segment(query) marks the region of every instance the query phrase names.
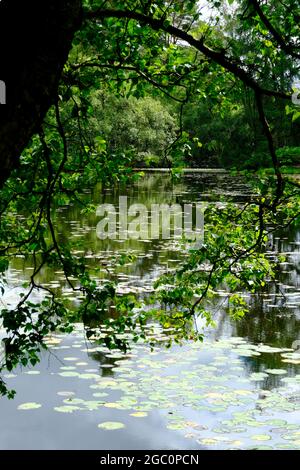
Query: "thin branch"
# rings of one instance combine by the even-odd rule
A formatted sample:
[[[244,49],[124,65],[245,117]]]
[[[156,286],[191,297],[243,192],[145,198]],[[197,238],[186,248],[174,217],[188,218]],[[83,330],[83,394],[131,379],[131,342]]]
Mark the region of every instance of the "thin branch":
[[[251,77],[247,71],[246,71],[231,58],[226,56],[224,52],[216,51],[212,49],[204,44],[204,38],[196,39],[190,34],[161,20],[131,10],[120,10],[108,9],[106,10],[98,9],[94,11],[86,11],[83,17],[87,20],[97,20],[107,18],[114,18],[125,19],[129,18],[148,25],[154,30],[160,30],[177,37],[194,47],[202,53],[209,59],[216,63],[237,77],[250,88],[256,92],[259,91],[262,95],[271,96],[284,99],[290,99],[291,95],[287,93],[263,88],[260,84]]]
[[[264,13],[258,1],[259,0],[248,0],[250,4],[254,9],[265,26],[272,35],[275,40],[282,50],[287,54],[296,59],[300,59],[300,54],[294,51],[294,46],[291,44],[286,42],[286,41],[283,37],[277,30],[271,22]]]
[[[269,150],[271,157],[277,180],[276,197],[273,204],[273,209],[275,209],[283,193],[284,187],[284,182],[282,174],[280,168],[280,162],[277,156],[273,139],[272,133],[264,111],[263,102],[261,93],[257,90],[255,94],[255,97],[258,111],[260,120],[266,137],[267,138]]]

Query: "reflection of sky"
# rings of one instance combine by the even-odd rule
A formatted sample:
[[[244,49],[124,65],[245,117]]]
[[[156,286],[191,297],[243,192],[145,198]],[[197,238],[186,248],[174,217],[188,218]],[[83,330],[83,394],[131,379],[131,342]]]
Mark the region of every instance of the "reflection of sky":
[[[248,378],[253,372],[263,371],[256,357],[244,357],[243,340],[218,341],[213,344],[207,341],[202,345],[192,343],[181,347],[175,346],[169,350],[157,348],[151,355],[148,348],[137,344],[131,354],[121,360],[112,353],[96,355],[87,352],[82,332],[65,337],[59,345],[53,348],[53,354],[44,353],[41,364],[36,367],[40,375],[28,375],[27,369],[17,370],[17,375],[7,379],[10,385],[19,390],[15,400],[0,399],[1,424],[0,429],[0,449],[176,449],[199,449],[206,444],[201,442],[201,438],[216,438],[226,436],[230,442],[220,439],[215,448],[232,448],[231,440],[240,439],[242,448],[254,446],[251,435],[258,434],[270,434],[270,444],[285,443],[280,433],[273,432],[269,429],[279,424],[267,425],[267,420],[284,419],[290,424],[299,423],[297,410],[284,411],[281,406],[270,403],[266,411],[260,409],[261,387],[265,390],[282,385],[278,376],[269,376],[266,383],[258,383]],[[95,384],[101,385],[102,366],[109,362],[115,365],[108,376],[119,384],[126,383],[134,386],[114,389],[103,387],[107,395],[100,402],[115,403],[127,396],[135,397],[140,406],[134,404],[125,410],[102,406],[91,411],[83,408],[73,413],[56,412],[54,408],[72,404],[59,394],[63,391],[72,392],[74,397],[89,401],[97,400],[93,393],[98,390]],[[256,427],[255,422],[246,430],[221,433],[213,430],[220,428],[224,420],[231,420],[236,412],[250,413],[243,420],[255,418],[258,422]],[[104,431],[98,428],[98,423],[117,421],[125,424],[126,428],[118,431]],[[18,411],[18,405],[30,402],[42,404],[41,409],[29,411]],[[71,364],[78,373],[78,377],[63,377],[61,367]],[[147,417],[135,418],[131,414],[136,409],[143,410],[143,402],[145,407],[150,406]],[[171,431],[169,425],[176,424],[176,415],[187,424],[186,428]],[[286,393],[290,396],[290,387],[285,385],[275,397],[279,399]],[[79,375],[91,372],[100,377],[82,380]],[[247,427],[247,422],[237,428]],[[187,440],[185,434],[191,435]],[[295,392],[299,393],[299,385]]]
[[[254,299],[250,314],[240,322],[230,321],[223,296],[214,307],[218,327],[206,333],[203,348],[190,343],[180,348],[175,346],[166,352],[163,348],[151,356],[144,346],[137,345],[130,360],[130,368],[136,375],[131,377],[118,370],[121,362],[109,356],[87,353],[83,337],[69,336],[64,338],[60,348],[52,350],[52,355],[45,354],[37,369],[41,375],[28,375],[25,370],[18,370],[16,377],[7,378],[8,385],[19,392],[15,401],[0,400],[0,449],[165,449],[195,449],[205,445],[201,440],[225,436],[212,430],[220,428],[221,421],[231,420],[234,412],[254,411],[258,420],[282,419],[296,426],[299,422],[299,411],[269,410],[261,412],[260,389],[270,391],[276,397],[299,397],[300,382],[293,380],[300,371],[300,365],[283,363],[280,352],[247,357],[244,350],[237,351],[236,337],[244,338],[240,343],[246,347],[261,343],[279,347],[291,347],[293,341],[300,336],[299,306],[300,302],[299,277],[300,231],[290,228],[288,234],[282,232],[271,241],[270,253],[286,252],[288,262],[281,264],[280,287],[285,290],[288,305],[294,305],[295,309],[282,307],[278,289],[271,289],[263,296]],[[139,400],[148,402],[151,395],[160,394],[176,404],[176,408],[166,409],[154,401],[153,408],[144,419],[129,416],[135,409],[129,411],[102,407],[94,411],[80,411],[73,413],[59,413],[53,408],[67,404],[57,392],[72,391],[78,399],[95,400],[90,386],[93,381],[61,376],[61,366],[74,366],[79,373],[93,372],[100,376],[132,381],[137,385],[133,389],[147,394]],[[239,201],[250,189],[225,176],[216,178],[186,175],[183,181],[170,188],[165,175],[141,180],[131,191],[132,198],[147,201],[154,197],[158,199],[197,200],[206,194],[216,199],[230,187]],[[131,243],[138,257],[133,266],[123,266],[118,273],[124,286],[150,285],[162,269],[178,266],[181,253],[173,250],[170,241],[159,241],[151,243]],[[106,252],[102,242],[96,239],[95,230],[97,220],[93,214],[83,221],[79,208],[71,207],[60,215],[56,221],[58,227],[65,225],[65,233],[75,235],[82,239],[81,254],[101,251],[101,260],[107,261],[120,250],[127,251],[123,244],[113,246]],[[256,445],[249,436],[267,434],[272,438],[268,443],[283,442],[280,434],[272,433],[269,426],[250,427],[245,433],[225,434],[227,438],[242,440],[242,449]],[[10,271],[10,294],[13,301],[21,280],[30,274],[30,259],[15,258]],[[177,412],[185,421],[208,427],[202,431],[192,429],[171,431],[168,426]],[[262,372],[268,369],[285,369],[287,374],[280,376],[269,374],[260,383],[249,379],[252,374]],[[61,272],[44,271],[41,276],[50,285],[64,285]],[[98,429],[98,424],[107,421],[116,421],[126,424],[126,429],[112,432]],[[42,403],[40,410],[20,411],[16,407],[25,402]],[[113,403],[121,398],[117,390],[107,390],[106,402]],[[217,396],[231,394],[232,403],[223,407]],[[233,445],[220,440],[215,447],[219,449]],[[75,357],[77,362],[65,362],[65,358]],[[97,191],[94,198],[100,203],[100,195]],[[183,434],[197,435],[187,440]],[[233,343],[228,348],[224,338]],[[114,368],[102,368],[113,363]]]
[[[203,1],[201,0],[198,4],[199,11],[201,14],[203,20],[211,22],[215,22],[216,16],[219,16],[216,14],[220,14],[220,8],[214,7],[212,6],[212,2],[210,2],[206,0]],[[234,0],[233,4],[229,5],[229,3],[224,3],[222,6],[222,11],[226,11],[226,13],[232,15],[235,11],[238,5]]]

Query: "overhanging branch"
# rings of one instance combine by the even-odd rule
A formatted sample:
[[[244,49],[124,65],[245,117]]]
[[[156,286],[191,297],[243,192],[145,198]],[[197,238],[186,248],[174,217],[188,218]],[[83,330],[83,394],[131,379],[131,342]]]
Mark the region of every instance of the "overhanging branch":
[[[254,91],[266,96],[270,96],[285,99],[291,99],[291,95],[287,93],[274,90],[267,89],[263,87],[255,80],[240,66],[231,58],[227,57],[225,53],[214,50],[204,44],[204,38],[196,39],[190,34],[162,20],[131,10],[97,9],[93,11],[86,11],[83,17],[87,20],[100,20],[106,18],[131,19],[149,25],[152,29],[157,31],[161,30],[182,40],[194,47],[209,59],[222,67],[240,79],[243,83]]]
[[[267,29],[270,32],[277,43],[284,52],[294,58],[300,59],[300,54],[294,51],[294,46],[291,44],[286,42],[284,38],[278,31],[264,13],[258,1],[259,0],[248,0],[250,5],[252,6]]]

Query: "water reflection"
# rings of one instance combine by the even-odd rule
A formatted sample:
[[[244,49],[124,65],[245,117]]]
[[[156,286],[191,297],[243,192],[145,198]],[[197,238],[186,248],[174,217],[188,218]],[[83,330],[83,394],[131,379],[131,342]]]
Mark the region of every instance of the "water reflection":
[[[152,290],[153,280],[167,270],[171,270],[179,266],[183,259],[181,245],[173,240],[101,240],[97,238],[96,227],[99,220],[95,213],[83,215],[80,204],[64,208],[56,214],[55,223],[62,240],[70,239],[77,242],[72,251],[79,257],[83,257],[90,268],[102,268],[92,276],[98,283],[105,282],[109,279],[118,280],[119,292],[148,292]],[[215,339],[230,335],[242,336],[255,343],[264,343],[281,347],[290,347],[295,340],[300,339],[300,275],[300,228],[292,227],[286,231],[276,234],[270,244],[269,255],[275,258],[279,253],[286,254],[286,262],[280,264],[277,283],[269,285],[264,294],[251,299],[251,311],[247,318],[238,322],[230,322],[222,299],[215,307],[218,326],[211,334]],[[219,200],[221,196],[238,201],[249,198],[251,190],[241,179],[227,174],[206,175],[198,174],[186,174],[176,182],[168,174],[150,174],[134,183],[133,185],[103,192],[101,185],[83,195],[94,204],[110,203],[118,206],[119,195],[127,195],[130,203],[140,203],[150,208],[153,203],[163,204],[186,203],[214,200]],[[67,299],[74,300],[74,294],[69,288],[62,272],[44,266],[39,274],[38,282],[55,290]],[[9,280],[12,287],[20,284],[21,279],[28,280],[32,270],[32,259],[17,256],[11,264]],[[135,261],[121,266],[116,266],[115,257],[129,253],[135,254]],[[11,297],[15,297],[15,291],[11,291]]]
[[[8,385],[19,390],[15,402],[0,401],[2,424],[0,428],[0,448],[80,448],[97,449],[167,448],[198,449],[212,445],[216,448],[258,448],[267,443],[272,448],[298,448],[300,397],[300,364],[290,356],[293,342],[300,339],[300,279],[299,274],[300,230],[295,227],[275,235],[270,246],[270,256],[286,253],[286,262],[281,264],[277,283],[267,286],[264,293],[251,299],[251,313],[239,322],[230,321],[222,295],[214,307],[217,327],[208,331],[204,345],[187,344],[183,348],[175,347],[168,351],[158,348],[152,353],[143,344],[136,345],[127,356],[93,345],[86,344],[80,331],[69,337],[55,337],[52,343],[51,355],[46,354],[37,369],[38,375],[29,375],[26,369],[7,376]],[[183,257],[179,244],[169,240],[139,241],[98,240],[96,233],[97,218],[95,214],[83,215],[79,206],[70,206],[56,212],[55,223],[62,240],[77,241],[73,249],[76,256],[83,257],[91,268],[102,267],[94,276],[98,283],[110,278],[117,278],[122,291],[147,292],[151,290],[153,280],[167,269],[173,269],[181,263]],[[117,203],[119,195],[128,195],[130,203],[138,202],[150,207],[152,203],[180,204],[208,200],[218,200],[224,195],[232,200],[248,200],[251,191],[240,179],[225,175],[187,175],[175,183],[169,176],[151,174],[128,188],[103,192],[100,186],[83,195],[97,205],[104,202]],[[16,256],[11,265],[9,275],[10,290],[3,301],[13,302],[22,280],[28,279],[32,271],[31,259]],[[68,288],[62,272],[43,267],[39,275],[39,281],[55,290],[71,302],[74,297]],[[137,256],[135,262],[115,267],[114,258],[129,251]],[[125,429],[106,431],[96,426],[111,421],[124,423]],[[27,402],[41,403],[42,408],[30,411],[19,411],[18,406]],[[68,407],[78,408],[73,412]]]

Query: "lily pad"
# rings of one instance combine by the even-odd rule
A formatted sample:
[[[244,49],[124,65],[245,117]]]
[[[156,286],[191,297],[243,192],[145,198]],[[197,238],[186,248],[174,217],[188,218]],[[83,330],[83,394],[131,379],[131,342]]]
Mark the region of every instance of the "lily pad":
[[[257,441],[266,441],[271,440],[271,436],[265,434],[261,434],[259,435],[255,435],[251,436],[251,439]]]
[[[27,402],[29,403],[24,403],[18,406],[18,410],[25,410],[23,411],[38,409],[42,407],[42,405],[34,402]]]
[[[72,413],[81,409],[77,406],[73,405],[65,405],[67,406],[54,407],[54,410],[61,413]]]
[[[57,395],[64,397],[71,397],[75,395],[75,392],[69,391],[61,391],[57,392]]]
[[[209,438],[203,438],[203,439],[196,441],[199,443],[205,445],[210,446],[218,444],[218,440],[217,439]]]
[[[140,418],[147,417],[148,415],[148,413],[146,412],[138,411],[140,412],[135,412],[130,414],[130,416],[137,417],[135,418]]]
[[[99,375],[98,374],[90,373],[83,373],[85,374],[80,374],[77,376],[81,379],[88,380],[99,379]]]
[[[64,371],[66,372],[61,372],[57,374],[61,376],[64,377],[78,377],[80,374],[76,372],[72,371]]]
[[[272,375],[283,375],[287,374],[287,371],[283,369],[266,369],[265,372]]]
[[[105,430],[117,430],[124,429],[126,425],[120,422],[116,422],[110,421],[112,422],[103,422],[99,424],[98,423],[98,428]]]

